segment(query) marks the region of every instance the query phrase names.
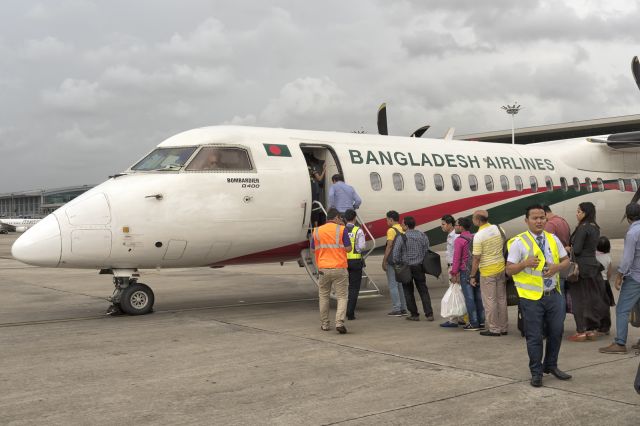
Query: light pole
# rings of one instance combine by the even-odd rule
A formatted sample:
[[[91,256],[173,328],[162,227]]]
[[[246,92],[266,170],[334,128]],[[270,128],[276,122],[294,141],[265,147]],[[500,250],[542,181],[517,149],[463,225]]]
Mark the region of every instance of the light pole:
[[[514,116],[520,111],[521,107],[522,106],[516,103],[515,101],[513,105],[508,105],[500,107],[505,110],[507,114],[511,115],[512,127],[512,144],[515,144],[515,135],[514,120]]]

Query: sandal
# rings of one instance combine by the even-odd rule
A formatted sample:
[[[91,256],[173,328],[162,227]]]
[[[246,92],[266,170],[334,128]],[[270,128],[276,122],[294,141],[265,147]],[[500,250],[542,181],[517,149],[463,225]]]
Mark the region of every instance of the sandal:
[[[587,339],[587,337],[586,333],[577,333],[573,335],[568,337],[568,340],[574,342],[585,342]]]

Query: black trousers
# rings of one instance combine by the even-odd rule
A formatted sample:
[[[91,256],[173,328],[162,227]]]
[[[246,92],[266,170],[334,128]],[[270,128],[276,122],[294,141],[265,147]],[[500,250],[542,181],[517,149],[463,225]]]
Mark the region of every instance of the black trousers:
[[[407,283],[402,283],[402,287],[404,292],[407,308],[412,316],[419,316],[414,293],[414,285],[417,290],[422,302],[425,316],[433,315],[433,311],[430,297],[426,283],[426,276],[422,269],[422,265],[419,264],[410,266],[412,276],[412,280]]]
[[[348,259],[348,280],[349,278],[348,294],[347,313],[346,311],[347,318],[351,318],[355,316],[355,311],[362,280],[363,261],[360,259]]]
[[[559,353],[564,329],[565,307],[564,297],[555,290],[551,294],[544,296],[538,300],[531,300],[520,297],[520,307],[523,317],[526,341],[529,358],[529,367],[532,375],[543,375],[543,366],[549,368],[557,367]],[[547,336],[543,362],[543,329],[546,330]]]

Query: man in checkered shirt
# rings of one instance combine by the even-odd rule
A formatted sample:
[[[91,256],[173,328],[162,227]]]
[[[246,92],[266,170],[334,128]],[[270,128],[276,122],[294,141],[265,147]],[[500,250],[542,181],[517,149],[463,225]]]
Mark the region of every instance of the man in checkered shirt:
[[[407,215],[404,219],[404,225],[406,229],[406,233],[398,237],[398,242],[394,245],[393,254],[393,258],[395,262],[409,265],[411,270],[412,279],[407,283],[402,283],[407,306],[410,314],[406,319],[413,321],[419,321],[419,315],[415,300],[414,289],[414,284],[417,289],[420,296],[427,321],[432,321],[434,320],[430,297],[426,283],[426,277],[422,267],[423,260],[429,248],[429,242],[427,236],[422,232],[415,230],[416,223],[414,218]]]

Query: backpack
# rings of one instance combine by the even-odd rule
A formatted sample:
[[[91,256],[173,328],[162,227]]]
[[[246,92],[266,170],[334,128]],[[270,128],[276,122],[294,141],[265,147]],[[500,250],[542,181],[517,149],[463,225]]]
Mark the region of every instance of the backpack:
[[[498,229],[501,235],[503,241],[502,252],[503,256],[505,260],[506,261],[508,257],[508,240],[504,232],[500,226],[499,225],[495,225]]]
[[[393,252],[399,236],[404,237],[406,240],[406,236],[402,233],[398,231],[395,227],[392,227],[396,234],[394,238],[390,253],[387,259],[387,264],[392,265],[395,263],[393,256]]]

